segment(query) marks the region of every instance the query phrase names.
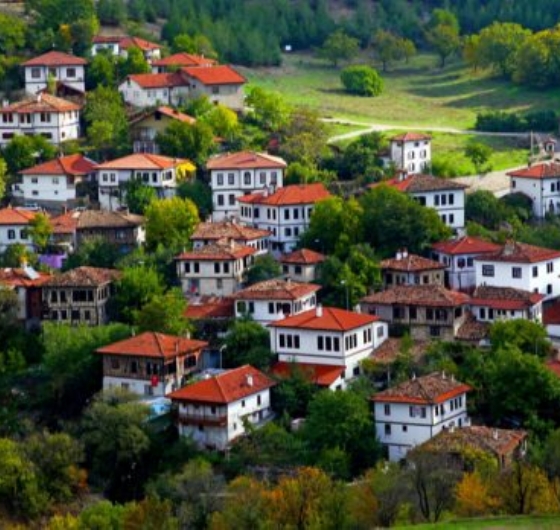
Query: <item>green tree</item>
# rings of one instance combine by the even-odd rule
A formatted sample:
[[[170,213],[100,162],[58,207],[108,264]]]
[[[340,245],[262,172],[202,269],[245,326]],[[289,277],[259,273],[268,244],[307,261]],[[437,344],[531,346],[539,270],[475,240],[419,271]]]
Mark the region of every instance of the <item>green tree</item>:
[[[413,42],[409,40],[398,36],[388,31],[379,29],[374,35],[372,44],[375,57],[381,62],[383,71],[386,72],[388,68],[393,62],[405,59],[407,60],[417,52]]]
[[[340,78],[344,87],[347,92],[358,95],[371,97],[380,95],[383,89],[383,81],[376,70],[366,65],[353,65],[347,67],[342,70]]]
[[[120,60],[118,64],[119,77],[122,79],[128,76],[128,75],[149,73],[151,70],[150,66],[146,60],[142,51],[136,47],[132,47],[127,50],[127,54],[126,58]]]
[[[179,121],[174,121],[164,131],[157,134],[156,141],[161,150],[162,154],[173,157],[189,158],[199,165],[203,165],[215,147],[214,134],[210,125],[201,121],[191,124]]]
[[[3,156],[7,166],[9,175],[15,175],[22,170],[31,167],[40,161],[46,161],[56,157],[56,148],[43,137],[38,135],[34,136],[15,135],[5,147],[3,151]]]
[[[299,162],[308,167],[316,167],[319,161],[325,153],[327,148],[327,133],[325,125],[320,119],[317,111],[301,108],[291,112],[288,122],[282,128],[279,132],[280,138],[280,154],[286,158],[289,162]]]
[[[131,213],[136,214],[143,215],[146,209],[152,201],[157,200],[157,194],[154,188],[143,183],[141,179],[136,178],[126,181],[122,186],[122,193],[124,197],[124,202]]]
[[[232,322],[228,329],[225,341],[225,349],[223,361],[224,365],[231,367],[236,367],[246,364],[250,364],[258,368],[267,368],[272,360],[272,354],[270,350],[270,343],[269,334],[266,329],[256,322],[248,319],[239,319]]]
[[[101,500],[95,504],[88,506],[80,513],[79,517],[80,529],[97,530],[121,530],[122,526],[122,520],[125,508],[124,506],[112,503],[106,500]]]
[[[188,181],[184,181],[179,184],[177,190],[177,195],[183,199],[189,199],[196,205],[201,219],[206,219],[211,215],[213,207],[212,196],[212,191],[210,187],[206,182],[199,180],[190,180]]]
[[[255,86],[250,89],[246,99],[246,103],[251,109],[249,117],[259,125],[269,131],[276,131],[288,123],[290,112],[290,108],[281,95],[275,92],[269,92],[258,86]]]
[[[385,145],[385,141],[383,135],[377,132],[361,135],[358,139],[351,142],[344,150],[337,164],[337,170],[341,179],[359,179],[367,183],[373,182],[379,180],[383,175],[382,163],[380,155]]]
[[[190,238],[200,220],[196,206],[193,202],[188,199],[182,199],[178,197],[168,199],[152,201],[145,210],[146,220],[146,243],[148,248],[155,249],[158,245],[162,245],[177,252],[184,248],[189,248],[191,244]]]
[[[282,274],[282,269],[279,263],[269,254],[257,257],[247,273],[246,281],[247,285],[252,285],[256,283],[278,277]]]
[[[53,228],[49,218],[46,214],[39,213],[29,222],[29,234],[38,253],[44,251],[47,246],[53,231]]]
[[[347,61],[352,59],[359,53],[359,41],[353,37],[349,36],[343,30],[338,30],[327,37],[327,38],[318,52],[319,57],[326,59],[335,67],[337,67],[340,61]]]
[[[148,497],[137,503],[131,503],[126,506],[122,522],[123,528],[141,528],[157,530],[179,530],[180,526],[177,518],[172,515],[172,508],[171,504],[168,500],[164,500],[153,497]]]
[[[12,55],[18,50],[24,47],[25,43],[26,29],[26,25],[24,21],[16,17],[6,13],[0,13],[0,53],[8,55]]]
[[[0,158],[0,199],[1,201],[4,197],[6,191],[7,185],[7,165],[4,159]]]
[[[305,367],[297,363],[292,363],[288,377],[282,378],[272,390],[272,402],[274,410],[281,415],[287,415],[292,418],[306,417],[309,404],[318,390],[317,386],[311,382],[305,371]]]
[[[488,163],[493,153],[492,148],[484,143],[475,141],[468,143],[465,149],[465,154],[467,158],[469,158],[475,167],[477,174],[482,174],[491,171],[492,167]]]
[[[497,321],[490,327],[490,341],[494,350],[498,350],[502,348],[515,347],[519,348],[522,352],[536,355],[542,358],[546,357],[550,354],[552,345],[549,339],[545,328],[541,323],[523,319],[515,319],[506,321]]]
[[[436,52],[440,59],[440,66],[443,68],[450,57],[457,52],[460,47],[461,42],[459,32],[451,25],[438,24],[429,30],[426,35],[426,39]]]
[[[115,264],[122,256],[117,246],[100,236],[96,236],[88,238],[81,242],[77,250],[68,256],[64,263],[64,270],[68,270],[82,266],[88,266],[106,268],[113,268]]]
[[[183,335],[187,335],[191,328],[190,322],[185,315],[187,307],[187,302],[179,288],[175,288],[163,294],[154,295],[136,314],[135,322],[140,331],[154,331],[178,336]]]
[[[124,23],[126,20],[127,15],[126,10],[126,6],[123,0],[99,0],[97,4],[97,14],[102,25],[113,26],[118,26]]]
[[[210,111],[203,115],[200,119],[209,125],[215,135],[231,142],[240,134],[240,127],[236,113],[230,109],[222,105],[214,105]]]
[[[92,59],[86,71],[86,83],[89,91],[96,89],[99,86],[114,87],[116,80],[116,63],[114,57],[108,53],[100,53],[98,52]]]

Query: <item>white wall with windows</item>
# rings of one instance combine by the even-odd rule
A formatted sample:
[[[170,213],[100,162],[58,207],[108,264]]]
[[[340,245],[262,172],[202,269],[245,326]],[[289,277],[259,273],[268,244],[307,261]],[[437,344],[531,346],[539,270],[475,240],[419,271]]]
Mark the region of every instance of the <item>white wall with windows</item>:
[[[417,174],[422,173],[428,169],[431,163],[431,141],[426,139],[411,141],[390,141],[390,159],[398,168],[406,171],[410,174]]]
[[[256,298],[252,300],[248,298],[237,300],[235,304],[235,314],[236,318],[241,318],[248,315],[255,321],[263,325],[266,325],[271,322],[283,319],[288,316],[298,314],[309,310],[315,308],[317,303],[316,294],[312,293],[293,300],[282,300],[276,299],[264,300]]]
[[[15,244],[19,244],[23,245],[28,249],[33,251],[34,247],[29,232],[28,225],[0,225],[0,252],[5,252],[7,248]]]
[[[465,190],[442,190],[426,192],[419,192],[409,193],[423,206],[430,207],[436,210],[441,219],[446,225],[455,230],[460,230],[464,228],[465,224],[464,207],[465,209]]]
[[[41,65],[24,67],[25,87],[26,92],[33,95],[47,88],[49,78],[51,77],[60,82],[81,92],[85,92],[85,69],[84,65],[53,65],[51,66]]]

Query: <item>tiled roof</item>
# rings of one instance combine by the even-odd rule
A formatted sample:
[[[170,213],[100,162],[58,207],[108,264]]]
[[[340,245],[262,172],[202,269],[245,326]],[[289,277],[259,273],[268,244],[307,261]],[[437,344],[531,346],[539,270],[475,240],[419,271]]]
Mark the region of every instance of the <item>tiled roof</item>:
[[[420,446],[420,450],[432,452],[461,453],[466,449],[475,449],[490,453],[497,456],[510,455],[528,437],[527,432],[520,430],[497,429],[497,428],[482,426],[468,426],[459,428],[443,430],[435,436],[424,443]]]
[[[276,362],[270,372],[275,376],[281,379],[288,378],[294,373],[301,374],[308,381],[322,387],[328,387],[334,383],[342,374],[345,370],[345,366],[339,366],[304,363]]]
[[[325,256],[323,254],[307,249],[303,248],[284,255],[280,258],[280,262],[286,264],[290,264],[311,265],[321,263],[325,260]]]
[[[31,97],[25,99],[0,108],[0,113],[27,113],[50,112],[65,112],[81,110],[82,106],[73,102],[56,97],[46,93],[42,93],[38,95]]]
[[[455,334],[455,339],[470,342],[479,342],[489,337],[490,323],[478,321],[470,311],[467,311],[465,319]]]
[[[21,64],[25,67],[38,66],[58,66],[60,65],[65,66],[84,65],[88,63],[85,59],[59,51],[49,51],[49,52],[33,58]]]
[[[276,169],[274,168],[282,169],[287,166],[286,162],[282,159],[265,153],[258,153],[250,151],[240,151],[242,152],[220,154],[212,157],[208,160],[206,167],[210,170],[221,169]]]
[[[337,308],[329,307],[322,307],[318,306],[317,308],[270,323],[269,327],[306,329],[313,330],[336,331],[347,331],[368,325],[379,320],[376,316],[361,314]]]
[[[36,216],[38,212],[15,208],[9,206],[0,210],[0,225],[6,226],[19,225],[28,225],[31,220]]]
[[[402,344],[402,339],[389,337],[383,343],[376,348],[370,357],[371,360],[377,363],[385,365],[391,364],[396,361],[398,357],[402,354],[403,349]],[[423,358],[429,346],[429,342],[414,341],[410,348],[410,354],[415,362]]]
[[[157,114],[163,115],[172,119],[185,123],[194,124],[197,120],[193,117],[179,111],[168,106],[161,106],[156,108],[146,109],[129,117],[129,125],[134,125],[139,123],[148,118]]]
[[[20,171],[20,175],[63,175],[82,176],[91,173],[96,164],[95,162],[87,158],[81,154],[74,154],[57,158]]]
[[[320,289],[320,285],[305,283],[301,283],[288,280],[271,279],[257,283],[237,292],[233,295],[234,299],[239,300],[296,300],[302,297],[316,292]]]
[[[427,134],[420,133],[414,132],[408,132],[392,137],[391,141],[397,142],[398,141],[403,142],[427,140],[431,140],[431,136]]]
[[[143,51],[148,51],[160,49],[162,47],[158,44],[138,37],[123,36],[118,40],[119,46],[124,49],[136,47]]]
[[[128,37],[129,36],[123,35],[114,35],[110,36],[106,35],[97,35],[93,37],[92,41],[94,44],[113,43],[119,43],[124,39]]]
[[[0,285],[5,285],[13,287],[30,287],[39,286],[46,282],[52,275],[45,273],[33,270],[33,272],[29,275],[29,269],[21,268],[0,268]]]
[[[249,365],[245,365],[238,368],[227,371],[193,383],[167,395],[173,400],[180,401],[204,403],[229,404],[265,390],[275,386],[275,382],[260,371]]]
[[[479,254],[486,253],[490,253],[498,251],[501,247],[498,245],[476,237],[465,236],[456,239],[434,243],[432,246],[433,250],[444,254],[453,255]]]
[[[414,175],[399,177],[373,184],[369,187],[375,187],[381,185],[386,185],[394,188],[400,191],[410,193],[419,193],[435,191],[458,190],[467,188],[467,186],[447,178],[443,178],[420,174],[414,174]]]
[[[187,83],[184,77],[179,73],[147,73],[145,74],[132,74],[127,77],[127,79],[133,81],[138,85],[144,89],[164,88],[181,86],[185,86]]]
[[[234,308],[234,300],[230,297],[200,297],[199,299],[190,302],[184,314],[188,318],[193,320],[202,319],[218,319],[233,318],[235,313]]]
[[[51,225],[53,229],[53,234],[72,234],[76,232],[77,228],[78,222],[81,212],[77,211],[70,211],[61,215],[51,218]]]
[[[543,311],[543,323],[546,325],[556,325],[560,324],[560,301],[555,301],[555,302],[545,307]]]
[[[119,341],[95,350],[98,354],[104,354],[156,358],[169,359],[189,353],[196,353],[208,346],[208,342],[188,339],[181,337],[152,332],[145,332],[139,335]]]
[[[279,206],[286,205],[313,204],[319,201],[330,197],[331,195],[322,183],[315,183],[306,185],[292,185],[280,188],[271,195],[260,193],[255,193],[243,196],[238,199],[238,202],[247,203]]]
[[[472,306],[482,306],[495,309],[508,310],[516,310],[527,309],[542,301],[545,295],[509,287],[479,286],[475,289],[470,302]]]
[[[453,376],[446,375],[444,372],[435,372],[425,376],[416,377],[376,394],[372,399],[377,402],[423,404],[438,404],[472,390],[469,386],[455,380]]]
[[[401,255],[394,258],[388,259],[381,261],[380,265],[382,269],[394,270],[406,272],[415,272],[439,269],[444,269],[445,265],[436,261],[413,254],[402,255],[402,252]]]
[[[507,173],[507,176],[541,180],[547,178],[560,178],[560,163],[554,162],[547,162],[545,163],[536,164],[525,168]]]
[[[369,295],[361,299],[361,303],[385,305],[407,305],[437,307],[456,307],[468,303],[470,297],[463,293],[449,290],[440,285],[398,285],[386,290]]]
[[[112,269],[99,268],[83,266],[68,271],[51,277],[44,285],[48,287],[96,287],[117,280],[122,275],[119,271]]]
[[[176,53],[164,58],[151,61],[152,66],[180,66],[184,67],[191,66],[208,66],[216,64],[215,60],[199,55],[180,52],[181,53]]]
[[[509,241],[496,252],[477,257],[476,261],[493,262],[524,263],[535,263],[560,258],[560,251],[513,241]]]
[[[102,210],[87,210],[83,211],[71,211],[50,219],[54,234],[61,234],[74,233],[78,230],[90,230],[112,228],[135,228],[144,224],[145,218],[139,215],[122,212]]]
[[[270,232],[228,221],[214,222],[199,223],[190,239],[193,240],[207,240],[232,239],[235,241],[250,241],[267,237],[270,235]]]
[[[179,260],[190,260],[205,261],[226,261],[240,259],[255,254],[256,250],[251,247],[237,244],[233,241],[220,240],[195,250],[182,253],[174,259]]]
[[[192,170],[196,169],[189,160],[145,153],[136,153],[97,165],[95,169],[116,169],[149,170],[154,170],[169,169],[184,164],[192,164]]]
[[[246,80],[244,77],[231,67],[226,65],[214,65],[210,66],[185,67],[180,70],[189,76],[196,79],[204,85],[244,84]]]

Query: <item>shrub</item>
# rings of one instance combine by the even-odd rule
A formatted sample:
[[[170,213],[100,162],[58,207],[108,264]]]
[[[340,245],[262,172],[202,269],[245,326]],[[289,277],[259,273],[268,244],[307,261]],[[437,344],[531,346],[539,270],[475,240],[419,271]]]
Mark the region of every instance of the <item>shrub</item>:
[[[383,81],[376,70],[366,65],[354,65],[345,68],[341,73],[341,81],[346,91],[350,93],[365,96],[376,96],[381,94],[383,87]]]
[[[558,115],[553,111],[546,111],[532,112],[521,116],[500,111],[490,112],[477,114],[475,129],[480,131],[497,132],[514,132],[537,131],[552,131],[556,129],[558,125]]]

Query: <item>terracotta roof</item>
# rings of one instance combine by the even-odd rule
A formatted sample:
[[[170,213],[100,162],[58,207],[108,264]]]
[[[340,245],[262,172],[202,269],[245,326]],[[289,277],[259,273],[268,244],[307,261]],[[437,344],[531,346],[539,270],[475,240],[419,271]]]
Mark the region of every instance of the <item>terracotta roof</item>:
[[[341,376],[345,369],[345,366],[338,366],[317,364],[301,363],[277,362],[272,366],[271,373],[278,378],[283,379],[290,377],[293,373],[301,373],[305,379],[312,383],[322,387],[329,387]]]
[[[70,211],[61,215],[51,218],[51,225],[53,229],[53,234],[72,234],[76,232],[77,228],[78,222],[81,212],[77,211]]]
[[[24,170],[20,171],[20,175],[63,175],[82,176],[91,173],[97,163],[87,158],[81,154],[72,154],[74,155],[63,156],[43,163]]]
[[[246,226],[236,223],[228,221],[214,222],[199,223],[190,239],[193,240],[214,240],[225,239],[237,241],[250,241],[267,237],[271,234],[269,231]]]
[[[271,279],[257,283],[235,293],[232,297],[236,300],[296,300],[302,297],[316,292],[320,289],[319,285],[295,282],[288,280]]]
[[[386,365],[394,363],[402,352],[402,339],[389,337],[375,349],[370,357],[371,360],[377,363]],[[430,343],[421,341],[414,341],[411,346],[410,353],[414,361],[420,361],[424,356]]]
[[[507,173],[508,176],[532,179],[559,178],[560,176],[560,163],[554,162],[548,162],[533,165],[525,168]]]
[[[184,113],[180,112],[177,110],[167,106],[161,106],[156,109],[156,112],[176,120],[186,123],[192,124],[196,123],[196,119],[193,117]]]
[[[148,73],[144,74],[132,74],[127,77],[127,80],[133,81],[143,89],[166,88],[170,87],[185,86],[187,83],[184,77],[179,73]]]
[[[555,302],[545,307],[543,311],[543,324],[548,325],[560,324],[560,301],[555,301]]]
[[[513,241],[509,241],[496,252],[474,258],[478,261],[520,263],[535,263],[560,258],[560,251]]]
[[[238,244],[233,241],[220,240],[191,251],[182,253],[175,258],[177,260],[185,260],[189,261],[193,260],[202,261],[226,261],[238,259],[253,255],[257,252],[254,248]]]
[[[270,323],[269,327],[306,329],[313,330],[336,331],[347,331],[371,324],[371,323],[379,321],[378,317],[349,311],[337,308],[317,306],[317,308]]]
[[[56,97],[46,93],[41,93],[41,94],[31,97],[25,99],[0,108],[0,113],[26,113],[49,112],[65,112],[81,110],[82,106],[73,102]]]
[[[516,310],[527,309],[542,301],[545,295],[509,287],[479,286],[475,289],[470,302],[472,306],[482,306],[495,309],[508,310]]]
[[[389,140],[396,142],[397,141],[401,141],[407,142],[412,141],[431,140],[432,137],[430,135],[421,133],[413,132],[407,132],[402,134],[394,136]]]
[[[319,201],[330,197],[331,195],[322,183],[316,183],[305,185],[292,185],[280,188],[271,195],[260,193],[255,193],[243,196],[237,199],[239,203],[247,203],[279,206],[286,205],[313,204]]]
[[[19,268],[0,268],[0,285],[6,285],[12,287],[26,287],[24,288],[39,286],[46,282],[52,275],[37,271],[33,269],[31,274],[29,273],[29,269]]]
[[[216,64],[215,60],[199,55],[182,52],[176,53],[164,58],[151,61],[152,66],[180,66],[184,67],[191,66],[208,66]]]
[[[234,300],[230,297],[214,297],[204,296],[190,302],[184,314],[188,318],[193,320],[202,319],[220,319],[233,318],[235,314],[234,307]]]
[[[95,169],[122,169],[145,170],[157,170],[173,168],[179,165],[186,164],[192,164],[189,160],[145,153],[136,153],[97,165]],[[193,170],[195,169],[193,164]]]
[[[104,354],[156,358],[170,359],[190,353],[196,353],[208,346],[207,342],[153,332],[145,332],[139,335],[119,341],[95,350],[98,354]]]
[[[34,219],[38,212],[15,208],[9,206],[0,210],[0,225],[8,226],[17,225],[28,225],[30,221]]]
[[[470,448],[484,451],[492,454],[496,456],[509,455],[528,437],[527,431],[519,430],[499,429],[491,427],[481,426],[467,426],[459,428],[443,430],[435,436],[419,446],[420,450],[433,452],[462,453],[464,449]]]
[[[189,76],[196,79],[205,85],[243,84],[247,81],[244,77],[231,67],[227,65],[214,65],[210,66],[185,67],[180,70]]]
[[[212,377],[195,382],[167,395],[173,400],[191,402],[225,404],[229,404],[270,388],[276,384],[273,380],[255,368],[249,365],[245,365],[238,368],[226,371]]]
[[[51,219],[51,223],[53,228],[53,233],[58,234],[73,233],[79,230],[90,230],[110,228],[135,228],[144,224],[145,220],[143,216],[123,212],[102,210],[87,210],[83,211],[71,211],[60,215]]]
[[[445,265],[436,261],[413,254],[401,255],[401,256],[381,261],[380,265],[381,269],[396,270],[396,271],[411,272],[440,269],[444,269]]]
[[[127,35],[114,35],[110,36],[106,35],[97,35],[93,37],[92,41],[94,44],[105,43],[119,43],[124,39],[128,37]]]
[[[465,319],[455,334],[455,339],[470,342],[479,342],[488,338],[489,337],[490,323],[478,321],[470,311],[467,311]]]
[[[460,292],[449,290],[440,285],[398,285],[386,290],[368,295],[361,300],[362,303],[384,305],[407,305],[437,307],[454,307],[469,303],[469,296]]]
[[[324,255],[320,253],[308,249],[302,248],[304,249],[297,250],[291,253],[283,255],[280,259],[281,263],[289,264],[293,264],[310,265],[321,263],[326,259]]]
[[[456,239],[434,243],[432,249],[441,253],[451,255],[479,254],[486,253],[490,253],[498,251],[501,247],[498,245],[476,237],[466,236]]]
[[[419,193],[435,191],[456,190],[468,188],[466,185],[456,182],[448,178],[443,178],[420,174],[399,177],[377,183],[371,184],[371,188],[381,185],[386,185],[403,192],[412,193]]]
[[[286,162],[282,159],[265,153],[258,153],[250,151],[242,151],[234,153],[226,153],[214,156],[209,159],[206,165],[207,169],[211,170],[224,169],[273,169],[277,168],[282,169],[287,166]]]
[[[33,58],[21,64],[25,67],[38,66],[53,66],[64,65],[62,66],[71,65],[69,66],[78,65],[84,65],[88,63],[86,59],[58,51],[49,51],[49,52]]]
[[[68,271],[51,277],[44,285],[47,287],[62,287],[66,286],[79,287],[94,287],[115,281],[121,276],[120,272],[114,269],[99,268],[83,266]]]
[[[444,372],[435,372],[428,375],[417,377],[380,392],[373,396],[373,400],[377,402],[389,402],[419,404],[438,404],[471,390],[471,387],[455,380],[453,376],[446,375]]]
[[[148,51],[162,48],[159,44],[148,41],[138,37],[131,37],[126,35],[114,36],[108,36],[98,35],[92,38],[93,44],[112,43],[119,44],[119,46],[125,49],[132,47],[136,47],[144,51]]]

